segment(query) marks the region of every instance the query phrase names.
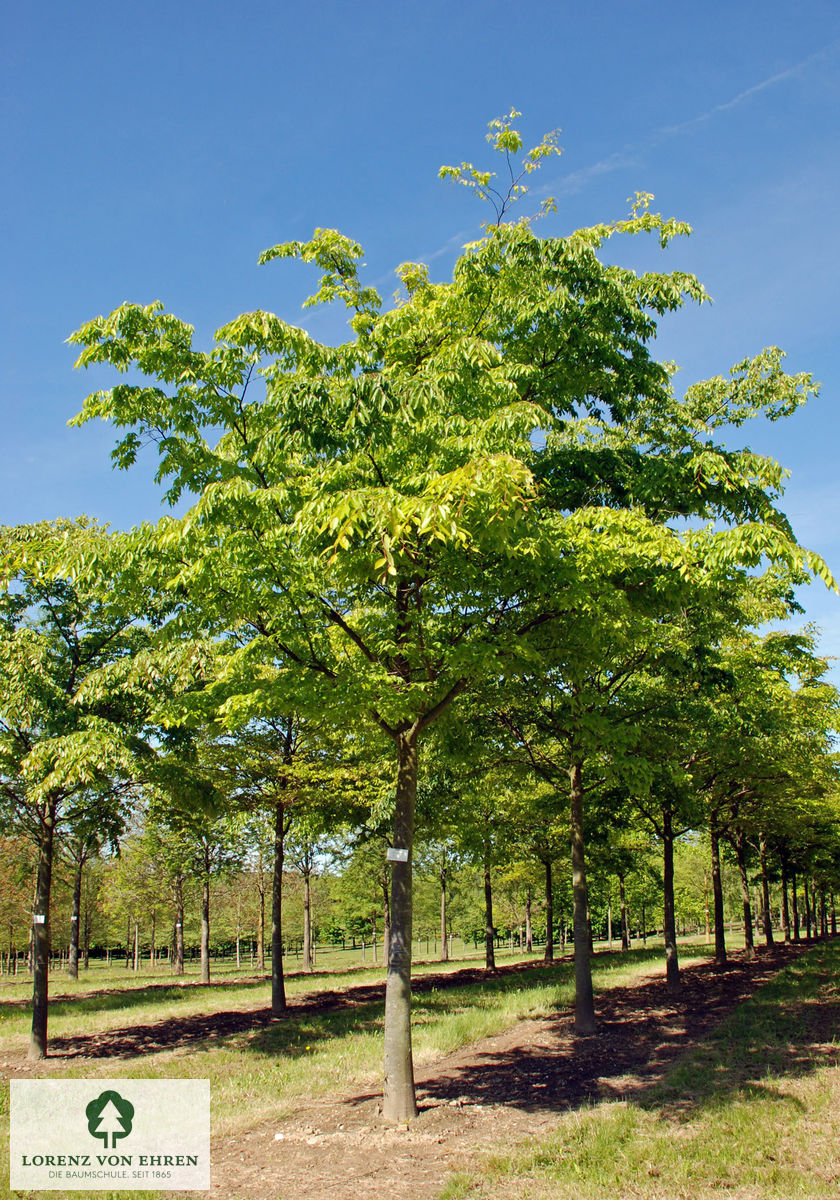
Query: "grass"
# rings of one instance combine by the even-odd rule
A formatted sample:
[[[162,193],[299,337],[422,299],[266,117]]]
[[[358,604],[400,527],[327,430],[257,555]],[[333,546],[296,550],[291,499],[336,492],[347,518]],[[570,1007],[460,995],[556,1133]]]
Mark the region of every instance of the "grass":
[[[383,1001],[371,1001],[343,1011],[294,1015],[259,1029],[193,1042],[188,1046],[127,1059],[47,1060],[40,1073],[48,1077],[87,1078],[210,1078],[213,1136],[230,1134],[291,1113],[302,1098],[351,1089],[376,1093],[381,1089]],[[572,965],[568,962],[483,980],[479,983],[416,994],[413,1007],[415,1062],[422,1064],[505,1029],[523,1019],[570,1005],[573,997]],[[78,1036],[189,1015],[268,1005],[270,987],[265,980],[226,979],[207,987],[174,984],[170,975],[118,987],[119,977],[101,991],[75,994],[62,982],[62,997],[51,1002],[50,1031],[53,1036]],[[652,949],[596,956],[592,963],[596,990],[624,985],[662,964],[662,950]],[[0,1005],[0,1055],[25,1047],[29,1022],[28,1008],[5,990]],[[382,980],[382,968],[290,978],[289,995]],[[4,1160],[7,1150],[8,1088],[0,1089],[0,1197],[8,1175]],[[431,963],[417,965],[416,976],[463,967],[465,963]],[[708,954],[705,944],[682,947],[682,956]],[[84,1200],[84,1193],[66,1193],[68,1200]],[[139,1200],[159,1194],[136,1192]]]
[[[301,1098],[352,1088],[377,1092],[382,1085],[382,1000],[341,1011],[295,1015],[256,1030],[195,1042],[185,1047],[128,1059],[46,1060],[40,1073],[48,1077],[145,1078],[210,1078],[213,1134],[218,1137],[291,1113]],[[569,1004],[574,993],[570,962],[448,989],[434,989],[414,996],[414,1061],[427,1063],[464,1045],[505,1029],[518,1021]],[[266,981],[229,981],[207,988],[159,983],[64,997],[51,1004],[50,1031],[55,1037],[87,1034],[179,1016],[267,1004],[269,993]],[[661,951],[642,951],[595,957],[595,987],[602,989],[631,981],[661,962]],[[26,1045],[29,1011],[11,997],[0,1004],[3,1020],[0,1053]],[[290,993],[345,986],[382,979],[381,969],[315,976],[300,976],[289,981]],[[0,1144],[7,1153],[8,1089],[0,1091]],[[443,964],[418,965],[417,976],[441,970]],[[8,1175],[5,1161],[0,1161],[0,1197]],[[138,1200],[158,1194],[137,1192]],[[68,1200],[85,1194],[66,1192]],[[465,964],[449,963],[452,972]]]
[[[840,1192],[840,947],[836,941],[819,945],[773,978],[687,1055],[639,1102],[604,1103],[560,1117],[556,1133],[536,1147],[495,1157],[485,1168],[452,1179],[439,1200],[519,1200],[620,1200],[624,1197],[705,1200],[725,1194],[744,1200],[778,1200],[779,1196],[835,1200]]]

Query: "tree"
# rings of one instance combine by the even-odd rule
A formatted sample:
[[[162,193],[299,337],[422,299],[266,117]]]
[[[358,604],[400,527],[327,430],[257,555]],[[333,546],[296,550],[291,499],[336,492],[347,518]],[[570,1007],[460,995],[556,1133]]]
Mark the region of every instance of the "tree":
[[[712,854],[712,885],[715,919],[715,956],[719,963],[726,963],[726,953],[721,872],[721,842],[729,842],[737,862],[748,955],[754,953],[748,873],[748,836],[766,834],[770,829],[786,830],[783,869],[796,861],[789,851],[798,839],[789,837],[801,820],[811,781],[818,794],[836,788],[831,748],[837,708],[837,692],[820,680],[827,664],[815,654],[813,635],[771,632],[761,637],[747,629],[728,636],[719,651],[728,682],[720,688],[701,725],[694,730],[692,774],[706,802]]]
[[[98,857],[104,844],[108,839],[114,847],[122,830],[122,823],[119,813],[106,813],[92,805],[90,809],[85,809],[83,819],[72,829],[72,836],[68,837],[67,854],[73,866],[73,891],[70,935],[68,951],[68,975],[72,978],[78,978],[79,951],[82,940],[82,901],[83,879],[85,866]],[[110,816],[110,828],[100,823],[104,815],[106,821]]]
[[[397,1121],[415,1116],[410,1026],[411,872],[415,801],[423,745],[441,714],[482,679],[518,675],[533,631],[569,616],[554,600],[575,560],[577,530],[562,514],[605,493],[635,504],[634,478],[643,459],[645,487],[688,513],[733,495],[736,472],[754,474],[737,499],[743,514],[768,513],[764,490],[754,484],[775,472],[684,435],[687,421],[717,411],[727,386],[711,384],[685,407],[673,403],[667,372],[647,351],[657,315],[705,293],[685,272],[638,274],[601,263],[596,250],[615,235],[651,232],[664,244],[688,227],[649,212],[642,197],[628,219],[561,237],[538,237],[529,223],[503,219],[526,185],[521,181],[557,148],[552,135],[524,155],[522,171],[499,196],[496,223],[459,258],[450,284],[434,284],[422,263],[399,267],[403,296],[384,314],[378,294],[359,280],[360,246],[333,230],[317,230],[311,241],[277,244],[260,261],[292,257],[316,264],[323,274],[313,302],[342,300],[351,312],[352,340],[333,348],[267,312],[248,313],[224,325],[208,353],[193,347],[192,328],[155,305],[127,305],[82,327],[72,338],[82,348],[78,363],[137,370],[151,382],[123,383],[89,396],[78,421],[102,417],[127,430],[114,451],[117,465],[130,466],[145,443],[156,442],[170,501],[190,492],[198,499],[186,515],[137,532],[135,554],[181,602],[177,625],[212,634],[236,631],[228,666],[242,681],[241,707],[252,714],[329,712],[349,729],[361,720],[392,743],[395,772],[390,942],[385,1031],[385,1117]],[[773,356],[738,373],[740,412],[755,404],[755,388],[781,409],[800,402],[811,381],[773,388],[781,373]],[[510,116],[491,125],[491,144],[510,163],[522,148]],[[444,171],[492,199],[492,175],[466,165]],[[274,683],[267,687],[260,666],[267,661],[283,663]],[[640,408],[648,412],[644,431],[630,425]]]
[[[32,895],[37,863],[34,846],[28,838],[0,836],[0,876],[3,880],[3,890],[0,896],[0,928],[5,946],[4,955],[7,969],[10,974],[16,973],[19,950],[27,945],[31,928]]]
[[[387,962],[391,917],[390,879],[385,854],[388,836],[384,831],[366,828],[359,831],[356,836],[334,847],[334,857],[341,866],[332,883],[332,896],[341,915],[345,930],[352,936],[358,936],[371,943],[374,962],[377,955],[377,940],[381,929],[383,949],[383,961]]]
[[[127,610],[116,597],[113,580],[119,568],[113,542],[104,531],[84,521],[4,528],[0,533],[0,578],[5,586],[0,602],[0,805],[9,827],[33,840],[39,852],[32,927],[34,972],[32,1030],[28,1056],[35,1061],[46,1056],[51,886],[57,838],[96,826],[113,833],[121,821],[121,811],[145,745],[139,737],[143,719],[131,696],[109,688],[92,697],[85,690],[90,677],[107,665],[137,652],[147,638],[138,613]],[[99,568],[85,578],[71,579],[60,563],[69,544],[79,557],[97,557]]]

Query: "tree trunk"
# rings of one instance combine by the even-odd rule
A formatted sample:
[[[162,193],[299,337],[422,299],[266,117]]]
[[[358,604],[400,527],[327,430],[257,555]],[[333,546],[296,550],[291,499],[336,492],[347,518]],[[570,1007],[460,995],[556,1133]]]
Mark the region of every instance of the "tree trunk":
[[[573,919],[575,979],[575,1009],[574,1032],[578,1035],[588,1035],[595,1032],[595,1019],[587,913],[588,908],[583,817],[582,763],[574,762],[570,769],[571,858],[574,905]]]
[[[140,953],[139,930],[139,923],[135,918],[134,925],[133,950],[133,969],[136,973],[140,968]]]
[[[705,940],[708,945],[711,940],[710,918],[708,890],[708,872],[704,870],[704,907],[705,929]]]
[[[806,941],[812,941],[812,917],[807,874],[803,875],[803,894],[806,929]]]
[[[793,934],[793,940],[798,943],[800,940],[800,928],[797,889],[797,874],[795,868],[791,868],[790,875]]]
[[[78,857],[75,864],[72,903],[70,937],[69,941],[67,974],[70,978],[78,979],[81,908],[82,875],[84,863],[84,858],[81,845],[80,844]]]
[[[387,1122],[405,1122],[418,1116],[414,1086],[411,1034],[412,854],[415,804],[419,769],[417,729],[397,734],[398,763],[393,833],[393,849],[407,851],[407,861],[391,860],[390,928],[385,1005],[385,1042],[384,1063],[385,1075],[383,1115]]]
[[[748,960],[756,956],[753,933],[752,913],[746,862],[746,836],[742,831],[738,831],[735,840],[736,855],[741,889],[744,919],[745,941],[745,955]]]
[[[174,970],[177,975],[184,975],[184,931],[183,926],[184,914],[183,891],[183,881],[182,874],[178,872],[175,879],[175,895],[176,917],[174,936]]]
[[[27,1058],[32,1061],[43,1060],[47,1054],[48,985],[50,947],[50,906],[55,820],[55,802],[47,802],[39,828],[38,859],[33,917],[31,931],[31,947],[33,970],[33,1004],[31,1032]]]
[[[546,943],[544,955],[544,961],[551,964],[554,960],[554,925],[553,892],[552,863],[550,859],[544,859],[545,877],[546,934]]]
[[[389,870],[387,862],[383,865],[382,880],[383,906],[383,962],[388,963],[391,929],[391,907]],[[411,947],[409,942],[409,956]]]
[[[622,948],[623,951],[629,951],[631,947],[628,913],[626,901],[625,882],[625,875],[622,873],[617,875],[619,883],[620,912]]]
[[[150,960],[150,964],[152,971],[154,971],[156,962],[156,908],[153,907],[151,911],[151,937]]]
[[[260,861],[258,871],[258,888],[259,904],[257,938],[257,968],[262,972],[266,970],[265,951],[265,902],[266,890],[263,872],[262,856],[260,853]]]
[[[767,873],[766,850],[766,839],[762,833],[759,844],[763,915],[765,941],[768,947],[773,947],[774,941],[772,923],[772,914],[770,900],[769,882]]]
[[[209,849],[205,847],[202,887],[202,906],[200,960],[200,983],[209,984],[210,980],[210,870]]]
[[[532,918],[532,898],[530,884],[526,889],[525,915],[526,919],[525,928],[525,947],[526,953],[531,953],[533,949]]]
[[[485,928],[485,970],[492,970],[496,969],[494,940],[495,936],[495,929],[493,921],[492,887],[490,861],[488,848],[485,846],[483,869]]]
[[[303,871],[304,892],[303,903],[303,954],[302,969],[307,972],[313,971],[312,950],[311,907],[311,886],[310,882],[311,872],[307,864]]]
[[[439,874],[441,894],[440,907],[440,931],[441,940],[440,961],[445,962],[449,960],[447,925],[447,867],[444,859],[441,864]]]
[[[668,991],[679,991],[680,981],[676,933],[674,885],[674,852],[673,817],[670,805],[664,805],[662,811],[663,851],[663,929],[666,957],[666,977]]]
[[[88,897],[84,911],[83,948],[83,970],[89,970],[90,960],[91,911],[90,899]]]
[[[724,911],[720,859],[719,836],[714,816],[711,821],[710,834],[712,865],[712,883],[714,914],[715,953],[715,962],[721,965],[725,965],[727,961],[725,938]]]
[[[789,905],[788,885],[789,885],[787,864],[785,858],[782,857],[781,867],[782,903],[782,927],[785,942],[790,942],[791,938],[791,921]]]
[[[274,817],[274,865],[272,887],[271,972],[271,1007],[273,1015],[278,1016],[286,1011],[286,1002],[282,955],[282,901],[285,825],[285,807],[282,798],[276,802]]]

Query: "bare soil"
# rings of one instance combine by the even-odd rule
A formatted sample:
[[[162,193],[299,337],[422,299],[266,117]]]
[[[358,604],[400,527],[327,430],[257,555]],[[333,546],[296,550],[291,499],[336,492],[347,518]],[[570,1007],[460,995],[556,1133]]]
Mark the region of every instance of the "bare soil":
[[[420,1115],[407,1126],[387,1127],[381,1120],[379,1094],[351,1091],[301,1103],[292,1118],[273,1120],[244,1133],[213,1139],[212,1198],[238,1200],[433,1200],[454,1170],[468,1170],[475,1158],[549,1133],[563,1112],[597,1100],[639,1097],[661,1079],[675,1060],[805,947],[782,946],[749,961],[734,953],[725,969],[707,961],[682,967],[680,995],[669,995],[661,970],[633,986],[614,988],[595,998],[599,1029],[595,1037],[574,1038],[569,1010],[522,1022],[503,1033],[468,1046],[416,1071]],[[269,1009],[258,1009],[170,1019],[155,1025],[116,1030],[88,1037],[52,1040],[50,1059],[131,1057],[268,1025],[273,1019]],[[310,995],[289,1004],[292,1013],[317,1012],[368,1003],[384,994],[381,983]],[[415,990],[454,987],[486,978],[482,970],[472,968],[416,979]],[[23,1060],[5,1064],[15,1074],[29,1073]],[[501,972],[529,971],[530,965],[501,968]]]

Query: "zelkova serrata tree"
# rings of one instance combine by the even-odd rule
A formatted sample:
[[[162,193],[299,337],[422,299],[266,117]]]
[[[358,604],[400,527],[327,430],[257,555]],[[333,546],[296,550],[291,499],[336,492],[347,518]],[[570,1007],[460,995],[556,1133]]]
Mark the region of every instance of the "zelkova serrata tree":
[[[145,443],[156,442],[170,501],[188,492],[198,497],[187,515],[136,531],[135,554],[181,602],[176,632],[236,633],[229,660],[248,663],[253,684],[239,699],[240,719],[253,693],[253,715],[265,715],[274,690],[279,711],[328,711],[351,726],[362,718],[393,744],[396,774],[393,842],[405,854],[392,863],[392,921],[386,998],[385,1117],[399,1121],[415,1115],[410,1028],[411,859],[420,748],[430,728],[458,697],[484,678],[517,674],[533,631],[569,615],[556,601],[574,575],[579,546],[596,555],[601,521],[570,525],[564,511],[584,503],[638,505],[651,496],[675,511],[710,511],[718,498],[737,500],[746,521],[767,514],[765,485],[778,477],[763,459],[708,449],[705,424],[738,384],[743,407],[801,403],[811,384],[806,377],[787,380],[773,356],[677,405],[665,370],[647,351],[657,315],[705,295],[694,277],[681,272],[639,274],[601,263],[596,250],[615,235],[651,232],[664,244],[688,227],[647,211],[643,197],[628,219],[559,237],[539,237],[529,222],[504,220],[522,185],[514,174],[492,226],[458,258],[450,283],[432,283],[425,265],[406,263],[397,270],[404,292],[389,311],[359,277],[360,246],[334,230],[317,230],[311,241],[279,244],[260,259],[299,258],[321,268],[321,284],[311,303],[341,300],[351,312],[352,340],[330,347],[268,312],[246,313],[220,328],[210,352],[194,348],[192,328],[155,304],[128,304],[85,325],[70,339],[82,347],[78,363],[136,370],[150,382],[121,383],[89,397],[77,422],[100,416],[127,430],[113,453],[118,466],[130,466]],[[522,145],[508,118],[490,129],[493,146],[512,162]],[[656,536],[651,521],[637,509],[620,536]],[[449,172],[482,190],[493,184],[467,166]],[[524,157],[532,167],[557,148],[549,138]],[[259,662],[283,663],[266,688]],[[776,537],[788,544],[790,530],[776,523]],[[761,531],[754,532],[751,552],[760,553]]]

